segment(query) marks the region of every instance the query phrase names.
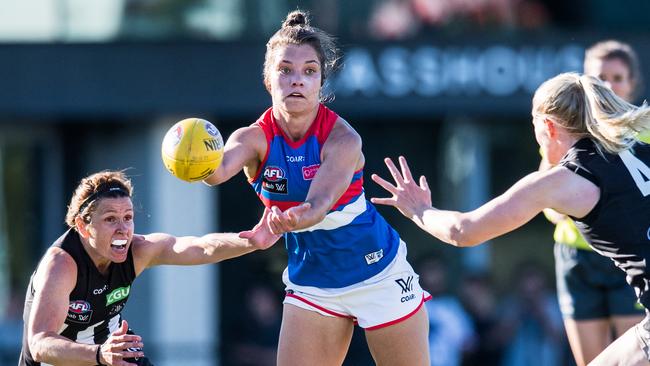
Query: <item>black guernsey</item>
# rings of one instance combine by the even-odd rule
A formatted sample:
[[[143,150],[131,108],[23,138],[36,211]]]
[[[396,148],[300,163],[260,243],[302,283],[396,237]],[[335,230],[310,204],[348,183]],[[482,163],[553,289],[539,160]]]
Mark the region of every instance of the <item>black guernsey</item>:
[[[650,276],[647,263],[650,259],[650,145],[639,142],[631,150],[616,154],[610,154],[603,150],[599,152],[595,144],[591,139],[586,138],[578,141],[567,153],[560,164],[597,185],[600,189],[600,199],[594,208],[584,218],[574,218],[576,225],[591,246],[599,253],[612,259],[627,275],[627,282],[634,287],[640,302],[646,309],[650,309]]]
[[[122,263],[111,263],[106,277],[100,273],[83,247],[78,234],[75,230],[70,229],[51,246],[61,248],[69,254],[75,260],[77,267],[77,280],[76,285],[69,297],[69,306],[67,316],[59,334],[73,341],[88,344],[102,344],[119,325],[121,318],[120,314],[126,303],[130,292],[130,287],[135,277],[135,272],[131,247],[129,249],[126,261]],[[27,326],[31,310],[34,294],[33,279],[33,273],[27,291],[23,316],[24,324],[21,355],[18,366],[47,365],[33,361],[27,340]]]

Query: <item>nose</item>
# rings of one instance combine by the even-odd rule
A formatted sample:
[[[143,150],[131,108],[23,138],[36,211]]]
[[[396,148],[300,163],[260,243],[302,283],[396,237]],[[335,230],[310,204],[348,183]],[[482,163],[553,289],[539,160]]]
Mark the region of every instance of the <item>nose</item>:
[[[304,84],[304,83],[301,76],[300,75],[296,75],[292,78],[291,83],[291,85],[294,86],[303,86]]]

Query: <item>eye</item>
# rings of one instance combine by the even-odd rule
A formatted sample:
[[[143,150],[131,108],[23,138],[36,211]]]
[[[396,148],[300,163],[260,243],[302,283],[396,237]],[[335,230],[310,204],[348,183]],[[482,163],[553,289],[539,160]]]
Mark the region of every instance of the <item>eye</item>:
[[[289,68],[285,66],[286,67],[281,67],[279,68],[279,72],[282,74],[289,74],[291,72],[290,68]]]
[[[612,79],[613,79],[613,82],[618,83],[622,82],[624,78],[623,77],[622,75],[614,75]]]
[[[312,68],[308,68],[305,72],[307,75],[311,75],[317,72],[316,71],[316,70]]]
[[[126,222],[129,222],[133,221],[133,215],[127,215],[124,217],[124,221]]]
[[[105,221],[109,223],[113,223],[117,222],[117,218],[114,216],[109,216],[105,218]]]

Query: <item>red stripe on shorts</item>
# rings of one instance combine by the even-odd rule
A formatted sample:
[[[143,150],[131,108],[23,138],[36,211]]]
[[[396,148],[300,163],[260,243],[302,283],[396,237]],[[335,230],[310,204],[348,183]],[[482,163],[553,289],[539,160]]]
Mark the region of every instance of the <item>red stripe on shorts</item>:
[[[355,317],[348,315],[338,313],[325,308],[314,303],[306,299],[296,295],[292,293],[286,293],[285,296],[287,297],[291,297],[299,300],[311,306],[328,314],[339,317],[352,319],[356,321]]]
[[[414,310],[410,313],[402,317],[386,323],[381,324],[366,328],[363,329],[365,330],[374,330],[382,328],[396,324],[405,320],[417,313],[424,303],[424,302],[430,300],[432,297],[429,295],[427,298],[423,293],[423,297],[420,303],[415,310]]]

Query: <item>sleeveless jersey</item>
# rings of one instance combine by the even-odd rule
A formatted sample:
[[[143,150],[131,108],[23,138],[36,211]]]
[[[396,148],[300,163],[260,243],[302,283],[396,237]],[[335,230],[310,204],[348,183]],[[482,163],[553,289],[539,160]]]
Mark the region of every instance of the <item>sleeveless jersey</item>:
[[[288,271],[290,280],[295,284],[323,288],[342,288],[370,278],[385,268],[396,255],[400,240],[398,234],[365,198],[363,187],[363,172],[361,168],[354,175],[347,189],[330,210],[323,221],[311,227],[284,234],[285,243],[288,254]],[[301,204],[306,198],[311,182],[316,175],[321,163],[321,150],[339,116],[321,104],[317,115],[304,137],[296,143],[286,136],[273,117],[271,107],[254,124],[264,131],[267,142],[267,153],[256,174],[250,181],[255,191],[266,207],[276,206],[282,210]]]
[[[648,292],[650,281],[647,264],[650,259],[650,166],[650,145],[641,142],[636,144],[632,150],[616,154],[610,154],[604,151],[599,152],[594,142],[586,138],[578,141],[568,152],[560,164],[595,184],[600,188],[600,200],[587,216],[579,219],[574,218],[577,227],[594,250],[603,255],[612,259],[618,267],[625,271],[627,282],[634,287],[641,304],[650,309],[650,296]]]
[[[567,218],[567,219],[562,220],[556,224],[556,228],[554,232],[554,241],[563,244],[585,250],[591,250],[588,243],[582,236],[571,219]],[[636,136],[639,140],[646,143],[650,143],[650,131],[645,131]]]
[[[122,263],[111,263],[106,277],[100,273],[83,247],[77,232],[70,229],[51,246],[61,248],[75,260],[77,267],[77,281],[73,290],[70,294],[68,312],[64,324],[57,333],[75,342],[89,344],[101,344],[105,342],[111,333],[118,328],[121,318],[121,312],[125,305],[130,292],[130,286],[135,278],[135,272],[131,247],[129,250],[126,261]],[[20,357],[19,366],[42,365],[33,360],[27,340],[27,326],[31,310],[35,290],[33,286],[34,273],[32,274],[26,297],[23,317],[24,321],[23,344]]]

